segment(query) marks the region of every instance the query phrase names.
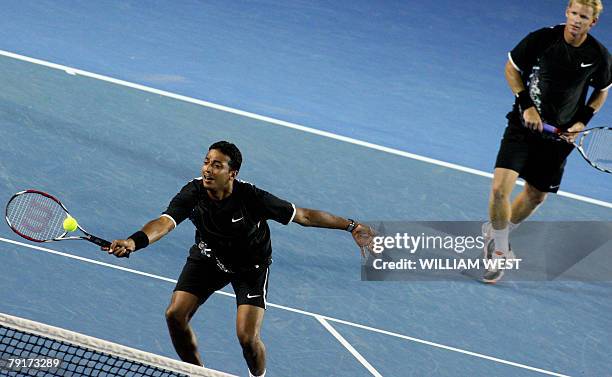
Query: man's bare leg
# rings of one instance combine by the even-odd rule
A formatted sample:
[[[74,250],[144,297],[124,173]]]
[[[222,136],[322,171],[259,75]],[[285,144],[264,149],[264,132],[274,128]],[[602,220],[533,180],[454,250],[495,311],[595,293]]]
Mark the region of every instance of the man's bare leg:
[[[260,336],[260,331],[265,311],[263,308],[251,305],[240,305],[238,308],[236,324],[236,330],[238,339],[243,350],[243,354],[250,371],[253,376],[260,376],[264,374],[266,367],[266,358],[265,347]]]
[[[174,348],[181,359],[185,362],[201,366],[203,366],[202,360],[197,348],[197,342],[196,337],[189,323],[199,306],[199,299],[196,295],[182,291],[175,291],[172,296],[170,305],[165,312],[167,324]]]

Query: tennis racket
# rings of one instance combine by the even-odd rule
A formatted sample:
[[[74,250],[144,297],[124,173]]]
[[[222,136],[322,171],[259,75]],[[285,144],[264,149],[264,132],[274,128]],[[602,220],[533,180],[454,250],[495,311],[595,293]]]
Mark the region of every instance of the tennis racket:
[[[599,170],[608,173],[612,173],[612,127],[599,127],[587,129],[577,132],[571,132],[579,134],[573,143],[561,136],[564,132],[548,124],[544,124],[543,127],[545,132],[551,135],[557,139],[574,145],[581,155],[590,165]]]
[[[20,236],[28,240],[36,242],[45,242],[65,240],[86,240],[102,247],[109,247],[111,243],[105,240],[92,235],[87,232],[77,223],[77,228],[85,235],[79,236],[67,236],[68,232],[64,229],[63,224],[64,220],[70,215],[65,206],[55,197],[47,193],[35,190],[26,190],[14,194],[6,205],[5,214],[6,222],[13,231]]]

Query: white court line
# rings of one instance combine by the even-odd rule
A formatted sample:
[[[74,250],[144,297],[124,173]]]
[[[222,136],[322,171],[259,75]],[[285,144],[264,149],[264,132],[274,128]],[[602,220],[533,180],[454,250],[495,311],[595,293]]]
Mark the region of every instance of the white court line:
[[[466,350],[429,341],[392,332],[343,320],[314,313],[281,305],[271,303],[267,303],[268,306],[315,318],[338,323],[378,333],[403,339],[422,344],[487,360],[528,370],[548,375],[560,377],[568,377],[570,376],[538,368]],[[156,279],[176,284],[176,280],[108,263],[98,261],[58,251],[43,247],[32,245],[17,241],[0,237],[0,241],[48,253],[102,266]],[[235,297],[235,295],[227,292],[217,291],[216,293],[226,296]]]
[[[411,153],[340,135],[280,120],[252,113],[173,93],[118,79],[113,78],[66,66],[1,50],[0,55],[19,60],[63,71],[71,75],[79,75],[159,95],[194,104],[266,122],[272,124],[289,128],[325,137],[376,150],[436,165],[487,178],[494,177],[491,173]],[[612,209],[612,203],[559,190],[558,195]]]
[[[335,329],[321,316],[315,315],[315,317],[342,345],[375,377],[383,377],[354,347]]]

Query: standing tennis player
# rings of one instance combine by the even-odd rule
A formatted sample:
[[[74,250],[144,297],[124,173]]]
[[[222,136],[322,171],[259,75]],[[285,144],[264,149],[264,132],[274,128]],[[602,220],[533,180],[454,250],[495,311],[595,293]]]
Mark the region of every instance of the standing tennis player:
[[[573,148],[570,144],[547,139],[542,133],[545,122],[567,132],[581,131],[597,111],[603,106],[612,82],[612,66],[610,54],[604,46],[588,33],[597,22],[603,7],[601,0],[570,0],[565,12],[567,19],[564,24],[535,31],[526,36],[510,53],[505,69],[505,77],[516,98],[513,109],[507,116],[508,122],[497,157],[489,205],[490,222],[483,224],[483,232],[485,236],[485,256],[496,258],[514,258],[509,242],[509,232],[530,215],[545,199],[549,192],[556,193],[560,184],[566,159]],[[483,280],[488,283],[496,283],[503,275],[504,269],[489,269],[485,274]],[[524,189],[511,204],[510,197],[518,176],[526,181]],[[586,101],[589,87],[594,91]],[[570,140],[576,136],[565,134]]]
[[[307,226],[345,230],[351,233],[355,241],[362,249],[369,246],[373,235],[369,227],[319,210],[301,208],[237,178],[242,161],[241,151],[233,144],[223,140],[211,145],[205,158],[200,177],[189,181],[171,201],[166,211],[158,218],[147,223],[141,230],[124,240],[112,241],[109,252],[119,257],[126,257],[131,253],[159,240],[187,218],[196,226],[195,244],[191,247],[187,261],[179,278],[166,313],[166,319],[172,341],[177,353],[183,361],[199,365],[203,363],[197,348],[196,337],[189,323],[198,308],[216,291],[231,283],[236,295],[237,307],[236,332],[251,376],[264,376],[266,368],[265,348],[260,336],[268,288],[269,266],[271,262],[271,248],[270,230],[266,221],[270,219],[286,225],[292,222]]]

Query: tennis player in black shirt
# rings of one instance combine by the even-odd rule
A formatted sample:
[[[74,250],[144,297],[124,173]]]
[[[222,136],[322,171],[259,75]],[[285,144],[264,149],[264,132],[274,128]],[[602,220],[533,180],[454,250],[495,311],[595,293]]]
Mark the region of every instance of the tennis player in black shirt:
[[[202,177],[194,179],[187,183],[171,201],[166,211],[158,218],[147,223],[142,229],[124,240],[114,240],[108,251],[118,257],[127,257],[131,253],[159,240],[188,217],[196,227],[195,244],[191,247],[187,261],[179,278],[166,313],[167,324],[173,344],[179,356],[183,361],[199,365],[204,365],[196,345],[196,337],[189,324],[190,320],[198,308],[217,290],[231,284],[236,295],[237,307],[236,331],[251,376],[265,376],[265,348],[259,334],[266,306],[271,249],[270,230],[266,221],[270,219],[286,225],[292,222],[305,226],[337,229],[349,231],[362,251],[369,246],[373,235],[370,227],[322,211],[297,207],[290,203],[237,178],[242,162],[241,151],[233,144],[222,140],[210,146],[201,171]]]
[[[547,123],[567,132],[581,131],[597,111],[602,108],[612,84],[612,61],[609,51],[588,32],[597,22],[603,7],[601,0],[570,0],[566,9],[566,24],[540,29],[529,34],[510,52],[505,71],[506,80],[516,97],[513,109],[507,116],[508,122],[497,157],[489,205],[490,221],[482,226],[485,237],[485,252],[487,257],[514,259],[514,254],[510,248],[509,233],[531,214],[545,199],[549,192],[556,193],[560,185],[566,159],[574,147],[567,143],[552,140],[543,134],[543,123]],[[486,272],[483,280],[488,283],[496,283],[503,275],[504,269],[491,269]],[[524,188],[511,204],[510,197],[518,176],[527,181]],[[565,137],[573,141],[577,134],[565,133]],[[589,86],[594,90],[587,101]]]

